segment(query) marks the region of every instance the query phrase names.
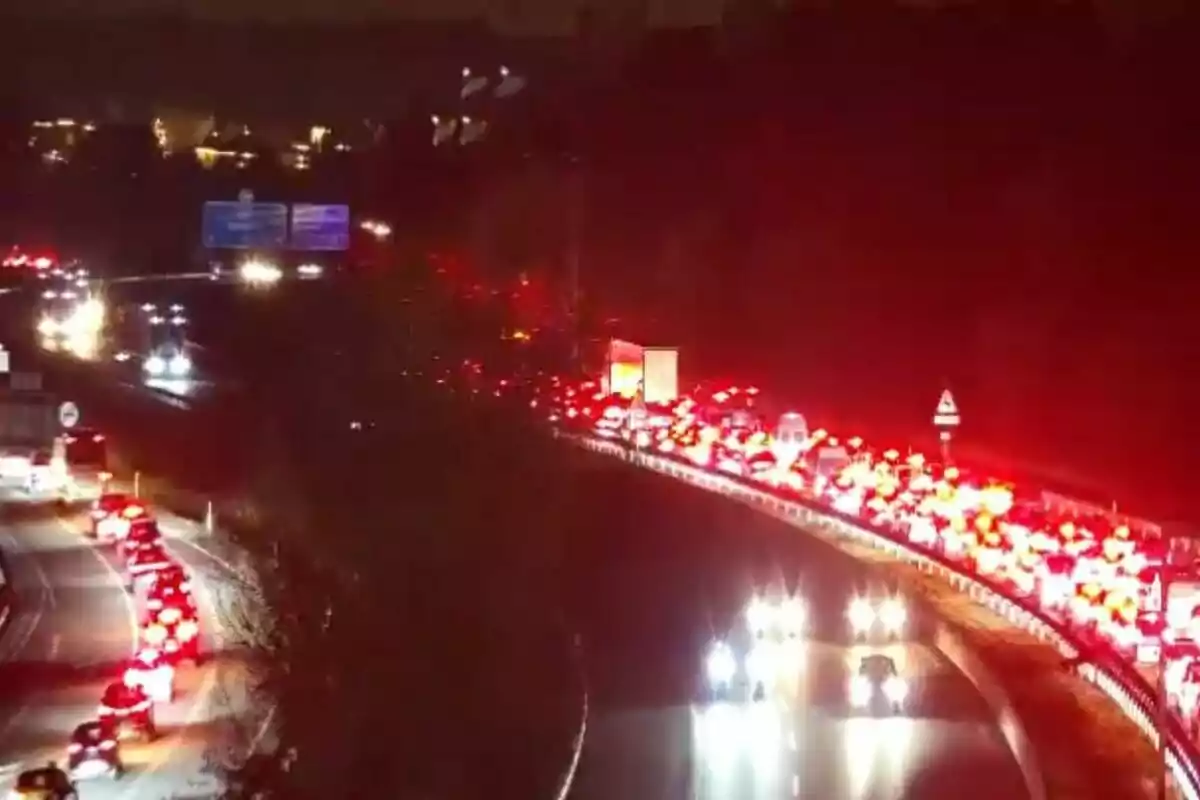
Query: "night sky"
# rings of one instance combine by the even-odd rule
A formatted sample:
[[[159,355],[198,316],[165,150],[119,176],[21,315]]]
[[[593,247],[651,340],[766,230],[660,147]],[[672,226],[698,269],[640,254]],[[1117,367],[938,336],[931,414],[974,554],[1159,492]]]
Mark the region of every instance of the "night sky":
[[[574,34],[584,6],[591,6],[590,16],[602,27],[629,30],[644,28],[685,28],[718,25],[727,6],[740,5],[734,16],[746,14],[744,7],[768,7],[775,5],[829,9],[876,9],[888,6],[885,0],[103,0],[5,0],[0,6],[0,17],[75,21],[101,19],[184,17],[198,21],[226,23],[265,22],[280,24],[351,24],[368,22],[389,23],[409,21],[457,22],[484,21],[496,33],[513,36],[568,36]],[[1020,0],[892,0],[895,7],[925,9],[947,7],[990,8],[1003,15],[1017,9],[1090,8],[1102,27],[1118,37],[1179,24],[1179,15],[1200,16],[1200,4],[1192,0]]]
[[[32,17],[74,19],[97,17],[111,18],[145,14],[163,14],[165,10],[198,19],[215,21],[334,22],[421,20],[453,21],[486,19],[496,28],[516,32],[563,35],[571,31],[584,0],[178,0],[166,4],[161,0],[106,0],[102,3],[73,0],[8,0],[5,10]],[[714,24],[720,17],[722,0],[606,0],[595,4],[607,16],[622,17],[627,15],[647,19],[651,26],[683,27]]]

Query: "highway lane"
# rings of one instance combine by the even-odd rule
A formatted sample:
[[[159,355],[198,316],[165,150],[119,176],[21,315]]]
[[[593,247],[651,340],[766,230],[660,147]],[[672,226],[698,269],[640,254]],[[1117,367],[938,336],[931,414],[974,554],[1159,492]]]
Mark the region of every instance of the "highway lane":
[[[575,532],[591,575],[582,577],[576,614],[585,645],[593,714],[573,798],[581,800],[676,798],[817,798],[824,800],[942,799],[1009,800],[1028,796],[1020,773],[984,703],[969,681],[929,644],[936,621],[917,611],[909,638],[885,646],[853,644],[847,635],[846,604],[854,592],[880,585],[886,576],[780,523],[730,503],[657,480],[629,477],[610,490],[601,488],[579,518],[602,520]],[[802,655],[783,671],[763,702],[712,703],[702,696],[702,653],[712,632],[736,638],[745,601],[755,588],[768,592],[783,585],[799,587],[809,604],[813,625]],[[880,651],[891,654],[911,683],[910,705],[898,718],[879,718],[851,713],[847,700],[847,680],[863,654]],[[633,507],[614,518],[612,503]]]
[[[722,526],[721,521],[737,511],[720,511],[689,493],[670,502],[647,498],[644,488],[609,495],[610,506],[631,506],[639,511],[586,539],[614,547],[614,529],[645,538],[632,556],[615,543],[625,563],[614,563],[613,553],[596,553],[584,560],[602,574],[590,593],[605,605],[582,624],[593,692],[593,716],[575,798],[761,798],[794,797],[871,799],[919,797],[958,799],[971,793],[985,800],[1026,796],[1022,779],[982,701],[968,681],[927,644],[931,620],[921,620],[914,640],[887,648],[913,683],[913,700],[904,718],[877,719],[849,714],[845,703],[847,676],[868,649],[850,646],[844,639],[846,601],[856,588],[871,583],[871,570],[787,528],[765,533],[771,522],[755,514]],[[766,703],[719,705],[695,702],[703,645],[712,627],[727,628],[754,586],[784,576],[805,586],[817,617],[817,633],[794,672],[779,682]],[[697,543],[722,542],[723,557],[711,560],[693,552]],[[584,512],[578,517],[611,520],[613,514]],[[650,515],[640,501],[650,501]]]
[[[135,648],[134,606],[120,585],[115,558],[80,536],[83,519],[50,516],[28,501],[10,496],[4,500],[19,515],[5,530],[0,544],[10,553],[11,571],[23,601],[23,610],[10,625],[0,645],[0,681],[7,688],[0,728],[0,789],[4,789],[22,765],[64,758],[66,741],[74,725],[91,718],[103,688],[120,670]],[[211,746],[222,746],[230,729],[229,719],[249,716],[245,668],[223,625],[221,609],[233,601],[225,584],[237,585],[220,564],[179,538],[171,544],[174,554],[194,572],[202,615],[203,648],[214,655],[199,666],[182,666],[177,677],[178,700],[158,708],[157,719],[163,734],[154,744],[124,744],[121,749],[130,772],[120,781],[88,782],[87,797],[127,799],[210,793],[220,787],[206,765]]]

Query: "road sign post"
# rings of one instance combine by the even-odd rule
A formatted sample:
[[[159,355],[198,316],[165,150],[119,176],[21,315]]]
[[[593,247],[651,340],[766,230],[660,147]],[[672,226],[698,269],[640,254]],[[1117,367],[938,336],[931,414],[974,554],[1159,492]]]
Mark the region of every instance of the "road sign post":
[[[77,405],[73,402],[67,401],[60,405],[58,411],[58,419],[63,428],[72,428],[77,425],[80,419],[80,411]]]
[[[933,418],[933,423],[938,430],[943,462],[949,464],[951,460],[951,443],[954,434],[961,422],[961,415],[950,389],[944,389],[940,397]]]

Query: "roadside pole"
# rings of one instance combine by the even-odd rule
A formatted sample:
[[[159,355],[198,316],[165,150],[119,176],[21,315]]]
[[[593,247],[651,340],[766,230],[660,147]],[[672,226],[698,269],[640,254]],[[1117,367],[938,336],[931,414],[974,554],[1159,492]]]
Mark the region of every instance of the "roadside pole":
[[[961,416],[955,400],[949,389],[944,389],[937,404],[933,418],[933,423],[938,432],[943,464],[948,466],[952,463],[951,444],[954,433],[961,423]]]

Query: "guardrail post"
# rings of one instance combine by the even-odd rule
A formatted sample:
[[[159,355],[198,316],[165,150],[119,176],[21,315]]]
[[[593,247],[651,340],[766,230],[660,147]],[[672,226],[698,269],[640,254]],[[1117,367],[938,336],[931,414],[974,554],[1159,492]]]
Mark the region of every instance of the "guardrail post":
[[[206,509],[204,522],[204,526],[206,533],[213,533],[215,525],[213,501],[208,500],[206,504]]]
[[[1063,657],[1074,663],[1073,670],[1081,678],[1098,687],[1147,738],[1160,746],[1164,774],[1153,776],[1159,780],[1147,781],[1147,791],[1171,786],[1188,800],[1200,800],[1200,748],[1185,723],[1171,715],[1169,703],[1157,696],[1163,689],[1152,685],[1125,662],[1103,658],[1092,662],[1087,656],[1091,648],[1078,638],[1072,626],[1004,590],[985,578],[966,572],[964,566],[933,554],[920,552],[897,534],[820,508],[810,500],[783,500],[795,509],[789,516],[827,536],[858,541],[928,569],[928,573],[946,579],[956,590],[1011,619],[1041,640],[1053,645]],[[744,502],[769,503],[770,492],[748,487],[747,481],[715,475],[700,468],[675,463],[675,459],[637,452],[631,447],[566,435],[588,449],[671,475],[694,486]]]

